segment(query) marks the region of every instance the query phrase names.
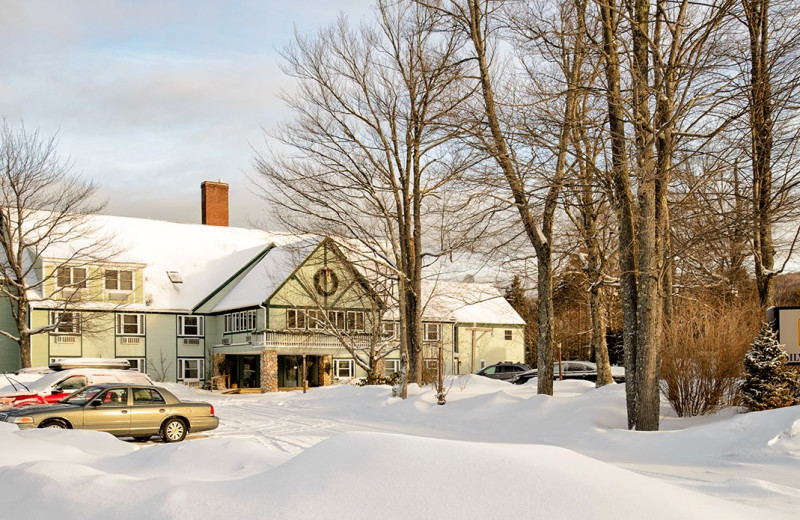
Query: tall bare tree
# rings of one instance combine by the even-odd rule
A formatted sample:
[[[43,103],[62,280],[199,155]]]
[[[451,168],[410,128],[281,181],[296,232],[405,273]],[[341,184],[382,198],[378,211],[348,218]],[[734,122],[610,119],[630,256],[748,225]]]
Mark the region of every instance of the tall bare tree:
[[[799,176],[796,157],[797,139],[800,134],[796,120],[799,103],[796,68],[800,62],[800,8],[793,2],[778,0],[741,0],[741,21],[747,33],[748,58],[746,64],[747,81],[745,87],[749,119],[747,139],[750,154],[752,183],[752,240],[756,282],[762,307],[774,306],[774,277],[780,272],[775,263],[775,241],[773,235],[773,227],[796,200],[792,193],[796,191]],[[776,177],[774,170],[776,166],[782,170]]]
[[[277,215],[290,228],[358,240],[397,280],[403,389],[406,381],[422,382],[421,285],[425,255],[447,253],[429,244],[426,229],[438,230],[438,244],[456,247],[440,227],[443,215],[452,215],[469,206],[470,197],[460,194],[439,198],[438,194],[470,165],[473,158],[462,155],[450,144],[462,130],[451,125],[452,115],[468,95],[461,86],[462,66],[455,61],[460,42],[455,36],[435,30],[438,17],[409,2],[378,1],[376,25],[351,29],[345,19],[311,37],[296,36],[294,45],[285,51],[286,71],[300,82],[296,93],[285,96],[296,117],[277,136],[282,148],[268,156],[259,154],[254,165],[264,181],[266,198],[278,208]],[[466,219],[445,221],[467,233],[474,224]]]
[[[31,367],[31,336],[67,325],[74,327],[81,314],[73,311],[85,295],[84,289],[92,276],[89,267],[110,257],[109,247],[87,223],[87,215],[99,212],[104,204],[96,202],[97,186],[74,173],[70,163],[59,158],[56,137],[43,138],[38,131],[28,131],[22,126],[13,129],[4,119],[0,128],[0,198],[0,244],[3,268],[0,274],[0,296],[9,303],[15,329],[0,329],[0,334],[18,344],[21,367]],[[40,301],[56,302],[55,320],[45,326],[32,328],[29,320],[31,305]],[[45,270],[43,262],[46,258],[48,265]]]
[[[473,135],[481,151],[489,156],[501,173],[510,196],[510,202],[518,215],[527,241],[535,252],[537,264],[538,328],[538,393],[553,395],[553,230],[560,191],[568,166],[568,156],[565,144],[569,137],[569,125],[563,121],[573,120],[577,96],[574,82],[581,63],[570,62],[562,71],[567,88],[562,91],[563,98],[557,117],[552,112],[543,122],[546,126],[556,121],[555,139],[548,142],[539,126],[541,122],[523,112],[532,108],[531,103],[523,103],[524,111],[518,101],[496,96],[496,91],[501,82],[496,65],[492,63],[493,56],[497,56],[498,30],[507,21],[502,2],[487,0],[453,0],[445,2],[429,2],[419,1],[431,11],[443,14],[455,30],[466,37],[470,45],[468,57],[473,66],[479,90],[479,110]]]

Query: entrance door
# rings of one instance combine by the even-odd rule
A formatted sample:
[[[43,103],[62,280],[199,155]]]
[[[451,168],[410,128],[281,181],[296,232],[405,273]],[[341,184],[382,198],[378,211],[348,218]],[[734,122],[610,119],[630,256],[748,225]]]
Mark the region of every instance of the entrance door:
[[[240,388],[260,388],[260,356],[256,355],[239,355],[235,357],[237,358],[235,374],[232,374],[232,382],[236,382]]]
[[[303,376],[302,371],[303,355],[288,355],[286,356],[278,356],[278,384],[279,388],[302,388],[302,382]],[[319,356],[306,355],[306,377],[309,387],[319,386],[318,379],[318,364]]]
[[[278,356],[278,388],[292,388],[301,387],[302,371],[302,356],[288,355],[290,356]]]

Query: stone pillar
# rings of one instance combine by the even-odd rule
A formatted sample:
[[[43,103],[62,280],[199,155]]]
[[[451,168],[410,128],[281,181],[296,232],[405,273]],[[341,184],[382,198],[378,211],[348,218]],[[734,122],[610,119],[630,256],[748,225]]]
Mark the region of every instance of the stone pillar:
[[[225,354],[213,354],[213,359],[212,376],[216,376],[223,375],[222,373],[221,366],[225,363],[226,359]]]
[[[324,355],[320,356],[318,365],[319,369],[319,378],[318,378],[320,386],[327,386],[331,385],[332,381],[332,355]]]
[[[261,392],[278,392],[278,355],[276,350],[266,350],[261,353],[260,382]]]

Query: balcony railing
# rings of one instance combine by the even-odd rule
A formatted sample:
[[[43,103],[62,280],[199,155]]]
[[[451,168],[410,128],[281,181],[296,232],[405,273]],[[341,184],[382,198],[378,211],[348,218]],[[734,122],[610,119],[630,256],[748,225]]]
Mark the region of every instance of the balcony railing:
[[[254,334],[252,339],[253,345],[262,345],[268,348],[279,348],[284,347],[288,348],[327,349],[333,350],[343,348],[342,343],[335,335],[321,331],[309,332],[268,331],[263,334]],[[345,341],[357,348],[368,348],[372,339],[372,334],[349,334],[345,337]]]

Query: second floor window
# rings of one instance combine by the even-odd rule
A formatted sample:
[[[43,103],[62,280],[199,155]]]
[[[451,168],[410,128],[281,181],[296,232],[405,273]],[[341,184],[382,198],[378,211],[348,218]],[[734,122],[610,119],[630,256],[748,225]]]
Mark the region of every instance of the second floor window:
[[[63,288],[86,289],[87,269],[82,267],[58,267],[56,273],[56,287]]]
[[[328,315],[332,326],[337,330],[345,330],[345,311],[329,311]]]
[[[50,324],[57,324],[56,327],[52,332],[56,333],[75,334],[80,334],[80,313],[57,311],[50,311]]]
[[[119,270],[105,269],[105,289],[115,291],[133,291],[133,272],[129,270]]]
[[[353,332],[360,332],[365,330],[365,313],[362,311],[347,311],[347,330]]]
[[[306,329],[306,311],[302,309],[287,309],[287,329]]]
[[[204,317],[200,316],[179,316],[179,336],[203,336],[204,332]]]
[[[437,323],[424,323],[424,341],[440,341],[440,325]]]
[[[286,329],[301,329],[299,330],[327,329],[330,327],[337,330],[355,332],[363,332],[365,329],[365,313],[362,311],[345,311],[335,310],[327,311],[327,316],[324,310],[304,309],[287,309],[287,314]]]
[[[120,335],[143,335],[145,330],[144,325],[144,314],[117,314],[116,332]]]
[[[250,310],[233,313],[225,314],[225,332],[238,332],[256,330],[256,310]]]

